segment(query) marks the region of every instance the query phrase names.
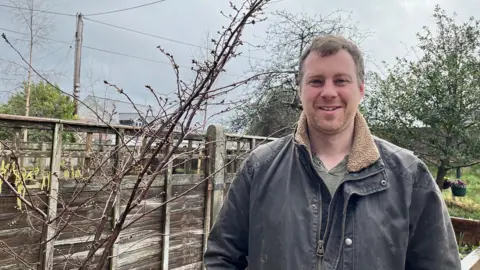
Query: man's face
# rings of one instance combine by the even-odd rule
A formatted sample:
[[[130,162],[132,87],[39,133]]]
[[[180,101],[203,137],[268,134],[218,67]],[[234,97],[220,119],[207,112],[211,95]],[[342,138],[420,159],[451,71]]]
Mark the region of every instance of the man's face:
[[[311,52],[305,60],[303,67],[303,77],[300,85],[301,89],[300,96],[304,111],[308,120],[309,127],[326,134],[336,134],[346,129],[352,121],[357,111],[360,102],[364,95],[364,84],[358,82],[355,63],[350,54],[346,50],[341,50],[334,54],[322,57],[319,53]]]

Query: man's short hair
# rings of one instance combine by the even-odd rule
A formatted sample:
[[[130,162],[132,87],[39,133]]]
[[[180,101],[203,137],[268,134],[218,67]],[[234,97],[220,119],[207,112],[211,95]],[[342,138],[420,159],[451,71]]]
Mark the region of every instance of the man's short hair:
[[[305,60],[312,51],[318,53],[323,57],[324,56],[331,55],[336,53],[342,49],[346,50],[352,57],[356,66],[357,76],[359,83],[360,84],[364,82],[365,72],[364,60],[361,52],[357,45],[351,41],[345,38],[340,36],[327,35],[325,36],[321,36],[314,38],[310,44],[304,49],[300,58],[298,79],[297,84],[298,82],[299,86],[303,78],[304,73],[303,66]]]

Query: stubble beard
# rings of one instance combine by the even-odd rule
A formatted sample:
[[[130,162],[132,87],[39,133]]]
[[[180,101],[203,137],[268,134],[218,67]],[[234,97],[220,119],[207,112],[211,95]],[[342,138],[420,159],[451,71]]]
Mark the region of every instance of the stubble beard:
[[[320,118],[318,116],[314,116],[312,120],[313,120],[315,130],[320,133],[326,135],[331,136],[339,134],[343,132],[349,128],[353,124],[356,113],[357,112],[353,112],[346,115],[343,115],[341,120],[340,121],[340,125],[332,125],[326,121],[322,119],[318,119]],[[333,121],[337,122],[337,118]]]

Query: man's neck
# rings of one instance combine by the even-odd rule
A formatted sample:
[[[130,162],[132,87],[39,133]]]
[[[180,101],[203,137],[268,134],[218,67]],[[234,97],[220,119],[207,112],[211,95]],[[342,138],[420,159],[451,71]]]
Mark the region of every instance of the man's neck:
[[[319,157],[327,168],[329,170],[339,163],[344,157],[350,153],[352,147],[353,141],[354,124],[353,120],[346,129],[339,133],[335,134],[326,134],[320,131],[313,129],[309,129],[308,133],[312,151]]]

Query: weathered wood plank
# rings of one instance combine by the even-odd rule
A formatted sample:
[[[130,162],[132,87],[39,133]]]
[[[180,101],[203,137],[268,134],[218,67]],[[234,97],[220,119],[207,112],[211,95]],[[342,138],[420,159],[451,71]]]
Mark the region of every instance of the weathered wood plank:
[[[464,258],[461,262],[461,269],[464,270],[476,270],[480,269],[480,248],[477,248],[474,250]]]
[[[58,182],[58,177],[60,173],[60,163],[62,152],[62,138],[63,126],[60,124],[55,124],[54,132],[53,137],[53,145],[51,162],[50,175],[50,183],[48,201],[48,221],[53,220],[57,215],[57,201],[59,185]],[[47,242],[45,246],[45,255],[43,260],[44,269],[48,269],[48,270],[53,268],[54,246],[55,241],[48,241],[55,236],[55,229],[56,221],[46,226],[46,238]]]
[[[40,172],[44,171],[46,166],[47,168],[49,164],[47,163],[50,157],[51,156],[46,156],[48,157],[41,157],[37,158],[37,163],[35,164],[39,169]],[[46,151],[47,147],[47,143],[41,143],[41,151]]]
[[[76,179],[72,179],[60,178],[59,186],[62,192],[74,192],[82,187],[84,182],[89,178],[87,177]],[[195,184],[203,180],[203,177],[200,175],[196,175],[172,174],[172,184],[176,186],[189,185]],[[97,176],[93,176],[92,180],[87,185],[84,190],[85,192],[98,190],[106,183],[111,180],[111,177]],[[122,190],[131,190],[137,180],[137,176],[126,176],[122,181]],[[158,187],[163,187],[165,183],[164,182],[164,175],[158,175],[154,181],[151,187],[153,188]],[[146,176],[142,182],[146,182],[149,176]]]
[[[172,237],[172,240],[170,248],[170,252],[171,260],[169,264],[169,269],[172,269],[202,261],[202,248],[203,234],[195,234],[191,233],[191,234],[180,235],[176,237]]]
[[[227,156],[226,151],[226,138],[223,126],[215,125],[210,125],[207,130],[208,154],[209,165],[208,173],[211,177],[210,187],[213,191],[212,197],[211,222],[216,219],[223,203],[224,195],[225,173],[225,168],[224,164]]]
[[[174,201],[170,203],[171,207],[171,212],[173,213],[178,212],[184,210],[188,210],[202,208],[204,207],[204,199],[205,201],[203,194],[201,195],[193,195],[189,194],[191,195],[186,195],[181,198]]]
[[[76,132],[111,133],[109,134],[114,134],[117,129],[124,129],[126,134],[135,134],[141,130],[141,127],[122,125],[109,125],[92,123],[88,123],[72,120],[65,120],[48,118],[32,117],[16,115],[0,114],[0,126],[17,127],[36,129],[53,129],[55,124],[63,124],[65,131]],[[185,139],[202,140],[202,134],[198,134],[188,133]],[[174,136],[178,136],[180,133],[174,130]],[[157,135],[161,138],[164,134]]]
[[[86,176],[90,175],[91,163],[91,155],[93,148],[93,134],[92,132],[88,132],[85,141],[85,152],[86,156],[84,160],[84,174],[82,175]]]
[[[53,270],[78,269],[81,264],[86,258],[88,254],[88,248],[93,242],[83,242],[74,245],[56,246],[53,261]],[[87,269],[93,269],[97,263],[103,252],[105,248],[100,248],[95,254],[90,262],[91,263],[87,265]],[[94,235],[90,238],[93,239]]]
[[[226,137],[230,140],[239,140],[252,139],[263,140],[272,141],[277,139],[278,138],[272,137],[268,137],[249,135],[245,135],[230,133],[225,133]]]
[[[19,128],[37,129],[42,130],[53,130],[54,127],[54,123],[41,123],[34,121],[14,120],[9,120],[5,121],[4,119],[0,119],[0,127]]]
[[[202,262],[198,262],[194,263],[178,267],[172,268],[169,270],[197,270],[202,269]]]
[[[171,206],[170,239],[170,247],[169,252],[171,260],[169,263],[169,269],[180,267],[201,261],[202,257],[203,249],[204,223],[205,189],[207,184],[205,183],[196,188],[186,195],[172,202]],[[174,194],[181,194],[194,186],[174,186],[172,190]]]
[[[126,149],[122,148],[124,137],[124,131],[122,128],[116,136],[115,148],[116,152],[114,156],[115,160],[113,170],[114,175],[120,173],[122,166],[122,161],[121,157],[125,154]],[[120,213],[121,195],[121,186],[119,183],[115,183],[114,187],[114,192],[115,200],[112,213],[113,217],[112,218],[112,228],[116,226],[116,224],[120,218],[121,212]],[[118,269],[119,238],[117,238],[113,245],[111,252],[110,265],[110,270],[114,270]]]
[[[30,211],[19,211],[17,208],[17,199],[13,196],[0,197],[0,239],[2,242],[0,245],[0,269],[26,269],[29,267],[36,269],[40,252],[41,233],[43,222],[38,214]],[[40,208],[42,211],[46,211],[46,195],[41,196],[32,196],[33,204]],[[28,266],[28,267],[14,256],[13,253],[17,254]]]
[[[63,228],[55,242],[54,269],[72,269],[77,268],[79,263],[84,259],[92,243],[96,229],[104,211],[105,204],[110,195],[109,191],[99,192],[92,191],[79,193],[75,200],[74,199],[68,207],[69,211],[64,214],[58,225],[59,227]],[[59,198],[57,206],[58,208],[58,213],[61,213],[68,202],[72,200],[74,193],[68,192],[64,192],[60,190]],[[111,229],[112,217],[110,217],[102,237],[106,237]],[[92,263],[95,264],[99,257],[97,254],[93,259]],[[64,221],[66,220],[72,216],[66,227]]]
[[[164,189],[160,187],[151,188],[145,200],[128,215],[126,222],[127,225],[134,219],[139,217],[148,211],[154,211],[143,217],[121,232],[119,239],[118,269],[131,269],[141,265],[140,269],[148,269],[148,265],[154,265],[156,269],[160,269],[162,253],[162,225],[164,221],[163,212],[163,208],[157,208],[164,202]],[[131,190],[122,190],[122,197],[127,199],[130,194]],[[124,211],[126,202],[123,200],[120,211]]]
[[[91,192],[81,192],[76,198],[68,207],[69,211],[65,213],[59,222],[59,226],[63,228],[58,237],[59,240],[63,240],[71,238],[75,238],[81,236],[89,235],[94,233],[103,214],[105,204],[110,195],[108,192],[100,192],[98,193],[93,191]],[[60,193],[58,206],[58,214],[64,211],[64,204],[67,204],[72,198],[74,194],[72,193]],[[104,230],[108,231],[112,228],[110,222]],[[64,227],[64,220],[66,220],[70,217],[70,222]],[[87,202],[85,204],[81,205],[83,202]]]
[[[97,194],[96,192],[83,192],[78,195],[77,199],[70,204],[69,209],[75,213],[69,223],[64,227],[64,223],[60,222],[58,226],[63,228],[58,238],[55,242],[54,269],[73,269],[78,268],[78,264],[85,258],[92,243],[97,226],[103,213],[103,209],[109,196],[109,192],[101,192]],[[72,193],[60,193],[58,208],[58,212],[64,211],[62,202],[66,202],[70,201],[73,195]],[[106,237],[109,233],[111,229],[112,217],[110,217],[102,237]],[[92,261],[93,266],[98,260],[100,255],[97,252]],[[63,220],[67,219],[72,213],[66,212],[63,217]],[[88,199],[88,202],[86,205],[81,206],[79,205]]]
[[[38,151],[32,152],[34,151],[19,150],[15,152],[16,151],[7,150],[3,150],[1,151],[0,152],[0,157],[7,157],[16,156],[20,158],[34,158],[36,157],[41,158],[50,157],[51,153],[51,151]],[[71,151],[73,152],[62,152],[62,157],[79,158],[85,158],[90,157],[90,154],[88,154],[84,152],[75,152]]]
[[[164,207],[164,218],[165,216],[163,227],[163,231],[162,254],[162,270],[168,270],[169,260],[170,235],[171,225],[171,204],[167,202],[172,198],[172,186],[173,182],[172,180],[173,166],[173,162],[168,163],[168,169],[165,178],[165,200],[166,204]]]
[[[144,240],[144,241],[150,245],[148,247],[140,248],[136,248],[136,244],[131,248],[123,250],[120,250],[121,257],[119,259],[119,265],[118,269],[126,270],[135,269],[143,269],[147,270],[154,269],[161,269],[162,262],[158,255],[158,251],[161,247],[161,240],[158,239],[162,237],[150,237]],[[155,250],[153,243],[158,248]]]

